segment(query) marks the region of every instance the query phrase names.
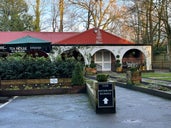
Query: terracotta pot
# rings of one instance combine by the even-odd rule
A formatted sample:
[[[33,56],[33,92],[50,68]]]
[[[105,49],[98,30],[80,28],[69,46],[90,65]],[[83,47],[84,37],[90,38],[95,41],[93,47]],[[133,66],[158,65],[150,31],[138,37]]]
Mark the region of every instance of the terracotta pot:
[[[116,70],[116,72],[122,72],[122,67],[117,67]]]
[[[86,67],[85,71],[87,72],[85,73],[89,73],[96,74],[97,73],[97,69],[95,68]]]

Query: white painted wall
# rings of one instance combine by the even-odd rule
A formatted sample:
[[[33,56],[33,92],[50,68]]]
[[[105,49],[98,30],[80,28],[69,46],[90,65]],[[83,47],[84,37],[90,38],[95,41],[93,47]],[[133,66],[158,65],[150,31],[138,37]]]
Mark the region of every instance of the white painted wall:
[[[61,54],[65,51],[69,50],[75,47],[77,48],[79,52],[83,55],[85,63],[86,64],[90,64],[91,59],[90,61],[91,56],[93,56],[97,51],[102,50],[104,49],[110,51],[116,58],[116,55],[120,55],[120,57],[121,61],[123,57],[126,52],[132,49],[136,49],[141,51],[144,55],[146,60],[146,64],[147,70],[152,70],[152,50],[150,45],[144,46],[145,45],[141,46],[142,45],[138,46],[137,45],[135,46],[53,46],[53,54],[50,54],[50,56],[53,60],[54,57],[56,57]]]

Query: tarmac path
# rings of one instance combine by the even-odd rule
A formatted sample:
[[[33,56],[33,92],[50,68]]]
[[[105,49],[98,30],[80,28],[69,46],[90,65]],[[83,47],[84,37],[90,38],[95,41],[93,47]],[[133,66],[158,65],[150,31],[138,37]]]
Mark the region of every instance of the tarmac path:
[[[117,106],[115,114],[96,114],[91,105],[86,94],[61,95],[50,95],[38,96],[22,97],[18,97],[8,104],[0,108],[0,127],[3,128],[171,128],[171,101],[139,92],[134,91],[125,89],[124,88],[116,87],[116,106]]]

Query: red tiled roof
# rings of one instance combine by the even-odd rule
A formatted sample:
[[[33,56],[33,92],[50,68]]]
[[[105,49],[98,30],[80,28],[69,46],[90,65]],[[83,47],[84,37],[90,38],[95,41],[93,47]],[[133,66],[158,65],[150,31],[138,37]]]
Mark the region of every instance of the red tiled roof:
[[[56,44],[62,44],[60,45],[65,44],[65,45],[72,44],[85,44],[83,45],[90,44],[136,44],[134,43],[129,41],[114,35],[107,32],[103,30],[92,28],[94,29],[91,29],[76,35],[66,39],[62,40],[58,42],[53,43]]]
[[[76,35],[80,33],[76,32],[29,32],[23,31],[25,32],[0,32],[0,44],[3,44],[17,39],[20,38],[27,36],[32,36],[30,37],[38,38],[52,42],[52,44],[55,42],[57,42]]]
[[[102,44],[126,44],[136,44],[134,43],[109,33],[103,30],[92,28],[94,29],[91,29],[81,33],[77,32],[26,32],[28,31],[20,32],[0,32],[0,44],[3,44],[26,36],[30,36],[32,37],[41,39],[49,41],[53,44],[66,45],[78,44],[83,45],[89,44],[87,45]]]

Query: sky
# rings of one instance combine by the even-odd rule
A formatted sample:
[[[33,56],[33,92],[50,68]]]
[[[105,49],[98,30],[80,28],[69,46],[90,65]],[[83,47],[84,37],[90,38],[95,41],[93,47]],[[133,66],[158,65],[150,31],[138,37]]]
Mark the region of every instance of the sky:
[[[41,10],[43,15],[41,17],[41,22],[40,26],[41,24],[41,28],[42,30],[40,31],[52,31],[51,22],[50,23],[52,15],[51,12],[51,1],[53,0],[42,0],[40,1],[44,4],[41,4]],[[34,14],[33,5],[35,5],[35,1],[37,0],[24,0],[28,3],[29,7],[29,14],[33,15]],[[74,29],[77,29],[79,31],[83,31],[83,30],[85,27],[85,25],[80,23],[81,24],[77,24],[76,27],[78,27]],[[119,5],[128,4],[128,0],[117,0],[117,4]],[[66,17],[65,18],[64,16],[64,20],[68,20],[69,19],[65,19]],[[59,0],[54,0],[57,1]]]

